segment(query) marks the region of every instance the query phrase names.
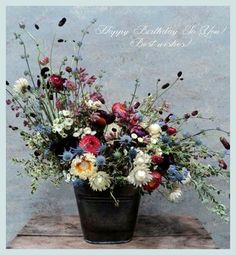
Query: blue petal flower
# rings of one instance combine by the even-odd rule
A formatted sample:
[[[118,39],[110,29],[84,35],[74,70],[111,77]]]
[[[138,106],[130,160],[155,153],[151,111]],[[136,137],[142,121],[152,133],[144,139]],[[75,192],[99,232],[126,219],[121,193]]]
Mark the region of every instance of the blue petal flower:
[[[97,155],[96,161],[96,165],[99,166],[104,166],[106,164],[106,160],[104,156],[100,155],[98,157]]]
[[[71,148],[70,150],[74,155],[78,155],[79,156],[83,155],[84,151],[80,146],[75,147],[77,148]]]
[[[75,155],[70,151],[72,150],[66,151],[68,150],[64,150],[63,154],[58,156],[62,157],[62,160],[65,161],[71,161]]]
[[[130,159],[132,160],[136,157],[137,153],[137,151],[133,148],[131,148],[128,153]]]
[[[124,145],[130,144],[132,142],[132,138],[128,135],[124,134],[126,135],[121,136],[119,141],[120,141],[121,144]]]

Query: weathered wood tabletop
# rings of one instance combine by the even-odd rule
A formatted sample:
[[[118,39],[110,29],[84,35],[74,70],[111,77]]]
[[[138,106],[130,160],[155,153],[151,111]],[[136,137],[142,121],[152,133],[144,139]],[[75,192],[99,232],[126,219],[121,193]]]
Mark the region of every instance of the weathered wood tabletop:
[[[139,216],[137,222],[133,240],[127,243],[119,244],[90,244],[84,241],[80,223],[79,216],[45,216],[39,215],[32,218],[23,228],[12,242],[6,247],[10,249],[83,249],[212,249],[216,248],[212,239],[209,234],[202,225],[198,219],[190,216],[173,216],[169,215],[143,216]]]

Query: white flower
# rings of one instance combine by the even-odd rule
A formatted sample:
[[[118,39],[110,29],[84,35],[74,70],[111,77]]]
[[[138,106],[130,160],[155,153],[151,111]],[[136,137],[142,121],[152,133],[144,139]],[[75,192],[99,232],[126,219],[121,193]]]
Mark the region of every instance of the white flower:
[[[14,85],[13,87],[13,91],[19,95],[21,95],[21,96],[27,93],[29,84],[27,80],[25,78],[21,78],[17,80],[17,82],[16,80]]]
[[[57,133],[58,131],[58,133],[63,131],[63,125],[61,124],[57,124],[53,126],[53,128]]]
[[[169,200],[172,202],[177,202],[182,196],[182,192],[179,186],[175,186],[171,192],[168,197],[168,201]]]
[[[143,138],[139,137],[138,138],[138,142],[142,143],[143,142]]]
[[[162,131],[161,127],[156,123],[155,124],[151,124],[148,128],[148,131],[151,136],[153,136],[158,137]]]
[[[59,114],[64,116],[65,117],[69,117],[71,114],[72,113],[68,110],[63,110],[59,112]]]
[[[151,141],[152,144],[156,144],[157,143],[157,139],[155,137],[151,137],[150,141]]]
[[[156,148],[158,149],[155,149],[155,155],[160,156],[162,155],[162,150],[160,148]]]
[[[191,176],[189,170],[186,178],[185,176],[185,179],[180,182],[185,185],[190,183],[191,181]]]
[[[94,101],[90,99],[87,101],[85,101],[85,104],[89,109],[96,110],[100,108],[101,108],[102,104],[99,100],[95,101]]]
[[[119,138],[120,133],[121,131],[121,127],[115,123],[110,124],[108,125],[104,135],[106,141],[109,141]]]
[[[134,165],[137,166],[145,165],[150,163],[151,162],[151,158],[150,155],[147,154],[142,151],[138,151],[138,152],[134,160]]]
[[[132,132],[131,136],[133,139],[137,139],[138,138],[137,134],[133,133]]]
[[[141,187],[141,186],[146,184],[147,183],[152,179],[151,172],[147,166],[143,165],[139,166],[135,166],[131,172],[129,174],[127,178],[128,182],[132,184],[137,187]]]
[[[71,118],[66,118],[64,121],[64,125],[67,126],[71,126],[73,123],[73,119]]]
[[[90,134],[91,135],[95,135],[96,133],[96,131],[92,131],[90,127],[87,127],[83,129],[83,134],[86,135]]]
[[[111,177],[105,172],[103,171],[99,171],[95,173],[89,178],[89,183],[91,187],[94,191],[103,191],[110,187],[111,181]]]

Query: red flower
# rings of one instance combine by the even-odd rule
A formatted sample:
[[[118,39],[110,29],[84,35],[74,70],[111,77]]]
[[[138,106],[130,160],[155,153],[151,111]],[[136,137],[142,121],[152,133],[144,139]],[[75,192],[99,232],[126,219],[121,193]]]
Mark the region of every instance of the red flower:
[[[177,132],[176,128],[170,127],[168,127],[167,131],[166,131],[168,135],[175,135]]]
[[[154,154],[151,158],[153,162],[153,163],[158,165],[162,163],[163,163],[164,159],[162,156],[155,155]]]
[[[162,178],[161,174],[159,172],[155,171],[151,173],[152,177],[151,181],[150,181],[142,187],[144,188],[144,189],[148,191],[152,191],[156,189],[160,185]]]
[[[63,85],[66,79],[65,79],[58,75],[54,74],[50,76],[49,79],[49,83],[58,91],[63,89]]]
[[[127,110],[125,104],[122,104],[118,102],[114,104],[113,103],[112,110],[113,113],[116,117],[121,118],[126,118],[127,116]]]
[[[94,153],[92,154],[97,154],[98,151],[100,147],[100,142],[98,138],[93,135],[85,135],[80,141],[79,146],[87,152]]]

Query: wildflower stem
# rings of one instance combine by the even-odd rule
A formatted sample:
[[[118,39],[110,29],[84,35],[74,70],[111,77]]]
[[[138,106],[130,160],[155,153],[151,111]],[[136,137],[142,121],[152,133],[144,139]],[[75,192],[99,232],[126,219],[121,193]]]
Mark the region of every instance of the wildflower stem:
[[[132,96],[132,99],[131,99],[129,107],[131,107],[136,95],[137,89],[139,85],[139,81],[137,78],[136,80],[134,92]]]

